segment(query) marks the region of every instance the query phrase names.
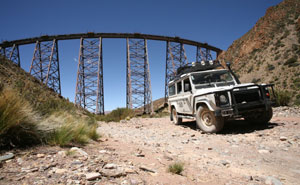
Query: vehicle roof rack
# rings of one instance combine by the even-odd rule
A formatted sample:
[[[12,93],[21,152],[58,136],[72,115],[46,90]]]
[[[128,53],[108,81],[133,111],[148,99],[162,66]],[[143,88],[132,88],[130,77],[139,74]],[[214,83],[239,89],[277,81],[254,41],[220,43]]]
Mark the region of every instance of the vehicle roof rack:
[[[208,60],[210,61],[193,62],[192,65],[188,64],[184,66],[178,68],[177,71],[177,76],[181,76],[183,74],[193,72],[203,71],[216,69],[221,67],[224,68],[220,63],[218,60]]]

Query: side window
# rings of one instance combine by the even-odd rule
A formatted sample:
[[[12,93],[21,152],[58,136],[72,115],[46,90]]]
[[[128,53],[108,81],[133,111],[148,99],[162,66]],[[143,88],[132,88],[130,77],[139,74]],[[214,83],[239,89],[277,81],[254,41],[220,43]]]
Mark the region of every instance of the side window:
[[[181,93],[182,91],[182,85],[181,81],[179,82],[177,82],[177,94]]]
[[[169,88],[169,96],[175,95],[175,84],[171,86]]]
[[[184,92],[188,92],[191,91],[191,87],[190,80],[189,79],[185,79],[184,82]]]

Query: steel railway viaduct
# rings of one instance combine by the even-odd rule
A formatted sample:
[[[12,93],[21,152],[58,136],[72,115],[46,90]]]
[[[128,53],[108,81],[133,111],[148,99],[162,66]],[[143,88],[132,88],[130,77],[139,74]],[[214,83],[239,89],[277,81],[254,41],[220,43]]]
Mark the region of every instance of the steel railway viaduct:
[[[176,71],[178,67],[186,65],[188,63],[185,50],[183,45],[190,45],[195,46],[196,52],[195,61],[199,62],[203,60],[211,60],[214,56],[218,56],[222,50],[216,47],[203,43],[176,37],[172,37],[134,33],[98,33],[88,32],[88,33],[45,36],[12,41],[5,41],[0,44],[0,54],[15,63],[20,67],[21,63],[19,53],[19,45],[35,44],[34,52],[30,68],[29,73],[51,88],[57,93],[61,94],[61,89],[58,48],[58,41],[76,39],[80,39],[80,47],[78,65],[75,100],[75,104],[97,114],[104,114],[103,67],[102,46],[102,40],[106,38],[111,38],[126,39],[127,65],[126,107],[133,109],[143,107],[144,112],[149,113],[153,113],[151,86],[148,55],[147,40],[156,40],[166,42],[165,89],[165,99],[168,95],[168,90],[167,86],[169,81],[176,75]]]

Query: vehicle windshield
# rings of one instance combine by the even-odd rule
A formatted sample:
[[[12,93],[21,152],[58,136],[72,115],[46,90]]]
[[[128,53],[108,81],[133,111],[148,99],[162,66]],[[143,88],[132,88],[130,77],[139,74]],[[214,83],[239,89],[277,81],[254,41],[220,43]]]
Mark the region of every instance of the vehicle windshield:
[[[213,87],[227,86],[236,84],[235,83],[234,80],[231,74],[226,70],[222,70],[218,71],[213,71],[197,73],[192,74],[191,77],[192,81],[196,88],[197,89]]]

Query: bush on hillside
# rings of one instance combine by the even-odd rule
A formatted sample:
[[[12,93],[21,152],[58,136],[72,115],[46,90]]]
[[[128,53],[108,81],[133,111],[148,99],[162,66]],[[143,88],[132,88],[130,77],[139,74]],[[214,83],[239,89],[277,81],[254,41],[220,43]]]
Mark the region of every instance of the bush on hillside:
[[[289,67],[295,67],[299,65],[300,65],[298,62],[297,64],[297,59],[298,58],[294,57],[289,59],[283,64],[286,65]]]
[[[63,146],[78,144],[84,145],[91,139],[96,140],[100,137],[96,131],[97,127],[93,118],[86,116],[75,116],[66,111],[62,113],[58,112],[53,113],[46,119],[38,116],[37,112],[34,112],[30,104],[26,101],[14,91],[9,89],[4,89],[0,83],[0,149],[15,147],[21,147],[30,146],[43,143],[47,144]]]
[[[0,96],[0,148],[8,147],[21,146],[26,146],[36,144],[41,142],[42,137],[40,133],[37,129],[37,117],[29,103],[21,98],[15,91],[8,89],[4,89],[1,85]]]
[[[96,131],[97,126],[96,123],[95,115],[75,106],[75,105],[59,95],[28,73],[16,66],[10,61],[2,58],[0,61],[0,148],[19,146],[27,146],[40,143],[47,144],[67,145],[78,144],[84,144],[90,139],[97,140],[99,136]],[[7,90],[9,86],[13,90]]]
[[[276,100],[276,106],[288,106],[291,100],[291,93],[287,91],[281,90],[275,90]]]
[[[106,115],[98,116],[97,120],[101,121],[110,122],[119,122],[119,121],[129,117],[130,118],[134,116],[134,111],[130,109],[126,108],[118,108],[114,110],[113,111]]]
[[[298,106],[300,106],[300,95],[299,93],[296,97],[294,104]]]

